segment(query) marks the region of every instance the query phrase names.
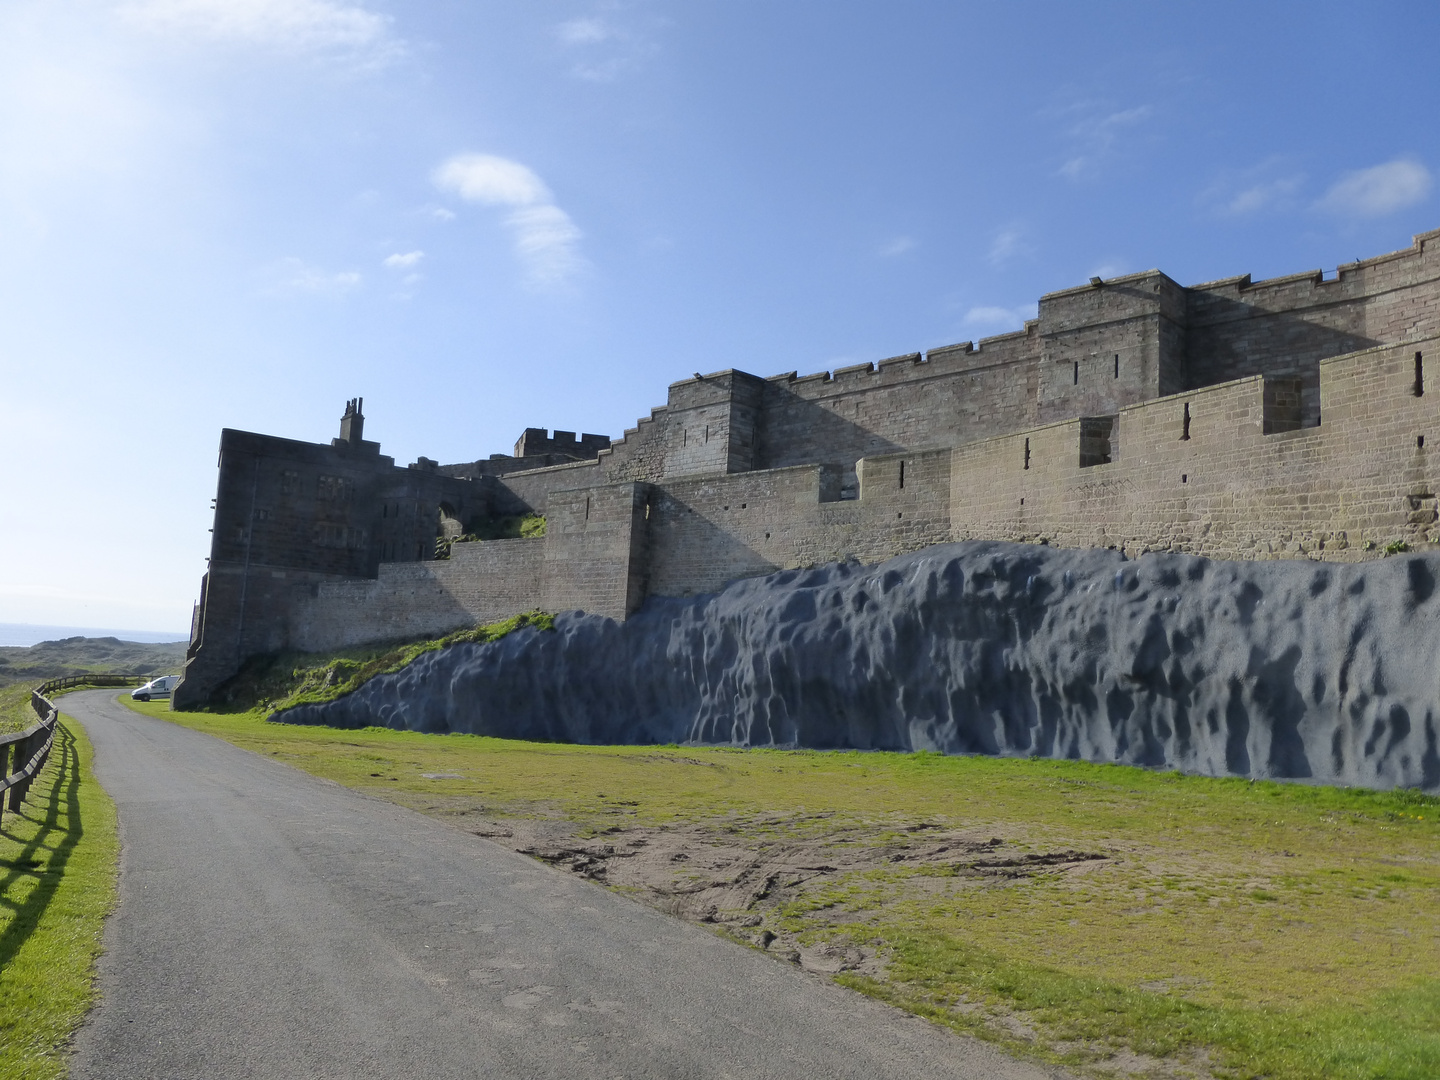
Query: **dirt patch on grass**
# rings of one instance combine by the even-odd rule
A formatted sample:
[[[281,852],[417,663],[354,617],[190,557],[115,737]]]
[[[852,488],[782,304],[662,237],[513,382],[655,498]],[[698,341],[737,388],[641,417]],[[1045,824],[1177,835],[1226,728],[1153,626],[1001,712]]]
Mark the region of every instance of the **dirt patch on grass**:
[[[468,830],[544,862],[614,888],[667,913],[696,924],[715,927],[810,970],[827,974],[852,971],[879,976],[884,965],[879,949],[846,941],[817,940],[817,923],[839,928],[861,921],[839,904],[825,902],[826,895],[858,877],[882,875],[898,867],[977,882],[1028,877],[1041,873],[1074,872],[1114,857],[1112,852],[1075,850],[1033,851],[993,834],[923,823],[904,825],[838,823],[819,831],[815,826],[833,817],[828,815],[664,825],[614,825],[598,830],[576,828],[572,822],[516,819],[465,825]],[[807,910],[807,930],[797,932],[788,917],[796,904]]]
[[[455,822],[471,832],[543,862],[614,889],[666,913],[740,941],[820,976],[852,976],[852,985],[889,982],[886,944],[871,937],[870,912],[842,902],[857,882],[883,882],[904,870],[904,889],[990,887],[1040,875],[1077,875],[1121,857],[1115,850],[1036,850],[1028,838],[929,823],[853,823],[825,814],[664,824],[614,824],[596,828],[558,820],[505,818],[478,823],[462,813]],[[1203,1055],[1188,1052],[1175,1058],[1161,1058],[1116,1046],[1076,1039],[1053,1048],[1069,1067],[1087,1075],[1165,1080],[1201,1080],[1212,1076]],[[1021,1013],[994,1002],[947,1001],[942,1006],[961,1030],[998,1036],[1012,1049],[1037,1046],[1037,1034]]]

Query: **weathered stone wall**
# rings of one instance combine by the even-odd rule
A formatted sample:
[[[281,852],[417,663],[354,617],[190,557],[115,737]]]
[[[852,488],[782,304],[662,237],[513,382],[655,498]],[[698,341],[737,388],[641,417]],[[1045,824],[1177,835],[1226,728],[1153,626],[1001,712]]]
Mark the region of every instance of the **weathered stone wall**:
[[[545,544],[543,539],[516,539],[455,544],[447,560],[381,564],[377,578],[321,582],[296,590],[290,601],[286,638],[276,645],[304,651],[326,651],[371,642],[385,636],[391,639],[436,637],[462,627],[497,621],[535,607],[541,588]]]
[[[1305,380],[1305,426],[1322,422],[1317,364],[1320,360],[1382,344],[1440,335],[1440,308],[1435,301],[1440,288],[1440,232],[1418,235],[1412,248],[1340,267],[1335,277],[1326,280],[1319,271],[1252,283],[1248,275],[1194,287],[1187,291],[1186,386],[1194,388],[1254,374],[1295,375]]]
[[[1415,395],[1416,355],[1440,370],[1440,339],[1379,348],[1319,363],[1323,425],[1266,434],[1265,379],[1254,377],[1125,408],[1118,413],[1110,465],[1080,466],[1081,421],[1058,424],[955,449],[953,470],[954,537],[1046,541],[1061,545],[1184,551],[1219,558],[1313,557],[1354,561],[1396,542],[1422,548],[1435,542],[1436,439],[1440,437],[1440,395]]]
[[[382,564],[422,561],[432,558],[442,510],[463,519],[490,514],[497,489],[417,469],[400,469],[372,442],[338,440],[321,445],[226,429],[221,436],[216,503],[208,570],[202,585],[202,610],[197,612],[183,681],[174,698],[181,707],[200,703],[221,682],[233,674],[246,656],[290,647],[290,610],[296,595],[327,581],[375,578]],[[360,621],[376,637],[388,636],[382,623]],[[357,434],[362,426],[347,412],[347,427]]]
[[[618,619],[626,618],[642,601],[647,550],[648,487],[640,484],[628,483],[596,488],[553,492],[548,499],[543,574],[538,603],[527,604],[522,610],[539,606],[551,611],[577,609]]]

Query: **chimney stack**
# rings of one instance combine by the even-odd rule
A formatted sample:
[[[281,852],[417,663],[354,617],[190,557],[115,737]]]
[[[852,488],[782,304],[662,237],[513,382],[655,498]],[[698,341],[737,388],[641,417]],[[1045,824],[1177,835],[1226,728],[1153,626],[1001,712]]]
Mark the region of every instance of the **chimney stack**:
[[[346,408],[341,420],[340,440],[358,448],[363,436],[364,417],[362,412],[363,398],[358,398],[347,400]]]

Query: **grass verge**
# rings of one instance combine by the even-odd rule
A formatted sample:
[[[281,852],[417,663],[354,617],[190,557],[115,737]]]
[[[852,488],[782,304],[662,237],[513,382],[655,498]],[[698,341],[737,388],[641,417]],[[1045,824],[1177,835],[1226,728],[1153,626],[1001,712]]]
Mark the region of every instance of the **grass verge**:
[[[47,1080],[66,1075],[66,1043],[94,1001],[94,963],[101,949],[102,921],[115,902],[119,845],[114,804],[91,774],[92,750],[82,728],[62,715],[49,761],[31,787],[29,798],[19,811],[5,810],[0,828],[0,1075],[10,1080]]]
[[[353,731],[266,723],[277,706],[336,697],[365,680],[455,640],[490,640],[543,617],[537,613],[446,639],[328,657],[272,658],[236,680],[229,712],[171,714],[165,703],[126,703],[485,835],[741,940],[829,973],[848,986],[1029,1057],[1094,1075],[1292,1080],[1431,1080],[1440,1074],[1440,800],[1423,795],[1198,777],[1068,761],[692,747],[587,747],[372,729]]]
[[[31,704],[32,685],[28,683],[16,683],[0,687],[0,736],[22,731],[35,724],[39,719]]]

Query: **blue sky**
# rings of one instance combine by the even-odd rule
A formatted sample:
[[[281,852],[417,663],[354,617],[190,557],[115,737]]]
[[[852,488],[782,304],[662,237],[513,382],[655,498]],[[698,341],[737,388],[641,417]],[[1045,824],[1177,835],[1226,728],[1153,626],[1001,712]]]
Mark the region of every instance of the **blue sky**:
[[[1041,293],[1156,266],[1185,285],[1250,271],[1256,278],[1322,268],[1408,246],[1414,233],[1440,227],[1440,73],[1424,58],[1440,33],[1436,4],[804,2],[729,0],[497,3],[484,0],[8,0],[0,9],[0,500],[0,621],[184,630],[204,567],[219,429],[227,426],[321,442],[335,434],[346,398],[365,396],[368,434],[402,465],[422,454],[451,463],[507,451],[526,425],[620,434],[692,371],[811,372],[1017,329]]]

